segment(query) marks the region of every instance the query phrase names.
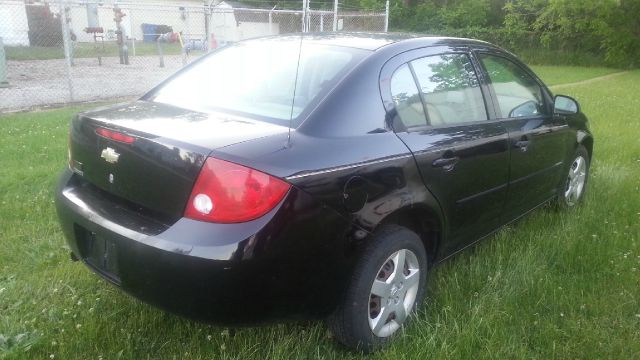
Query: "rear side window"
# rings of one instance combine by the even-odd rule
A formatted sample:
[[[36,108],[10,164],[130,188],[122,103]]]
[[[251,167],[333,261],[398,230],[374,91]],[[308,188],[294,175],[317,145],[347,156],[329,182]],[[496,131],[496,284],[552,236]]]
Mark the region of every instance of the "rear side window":
[[[496,96],[502,118],[512,118],[533,116],[537,116],[546,113],[544,104],[544,100],[541,88],[535,80],[520,67],[511,61],[504,58],[487,54],[480,54],[479,57],[488,74],[493,89]]]
[[[423,104],[417,87],[410,69],[408,65],[404,63],[393,75],[390,84],[392,97],[399,120],[408,128],[419,126],[424,126],[427,124]]]
[[[411,62],[414,71],[423,97],[430,125],[436,126],[487,120],[487,114],[483,97],[474,68],[467,54],[442,54],[444,55],[431,56],[418,59]]]

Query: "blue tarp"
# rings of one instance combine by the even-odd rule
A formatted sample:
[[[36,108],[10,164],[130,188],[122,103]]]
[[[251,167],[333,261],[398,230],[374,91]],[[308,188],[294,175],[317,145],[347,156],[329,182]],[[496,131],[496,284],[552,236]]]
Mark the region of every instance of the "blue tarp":
[[[155,42],[158,36],[157,33],[157,29],[158,25],[154,24],[152,24],[142,23],[141,25],[143,36],[143,42],[147,43],[151,43]]]

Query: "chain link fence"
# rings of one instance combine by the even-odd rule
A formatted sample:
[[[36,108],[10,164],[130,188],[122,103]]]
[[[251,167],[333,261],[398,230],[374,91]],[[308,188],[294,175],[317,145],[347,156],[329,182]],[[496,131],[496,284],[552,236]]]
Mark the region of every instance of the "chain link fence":
[[[33,1],[0,0],[0,112],[79,102],[138,97],[170,75],[196,58],[220,46],[253,37],[287,33],[329,31],[386,31],[388,11],[362,11],[354,9],[313,10],[300,4],[299,9],[249,8],[235,1],[221,2],[214,6],[202,2],[168,3],[108,1],[101,2],[57,0],[48,1]]]

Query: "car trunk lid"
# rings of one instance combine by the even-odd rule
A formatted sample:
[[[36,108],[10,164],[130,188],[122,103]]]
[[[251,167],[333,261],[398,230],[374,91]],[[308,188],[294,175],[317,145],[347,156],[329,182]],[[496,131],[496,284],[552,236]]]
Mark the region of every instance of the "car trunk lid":
[[[249,119],[220,114],[206,114],[163,104],[141,101],[133,102],[79,114],[72,122],[69,147],[70,167],[85,180],[104,191],[138,205],[166,215],[175,220],[181,217],[193,186],[203,164],[211,150],[281,132],[286,132],[288,128]]]

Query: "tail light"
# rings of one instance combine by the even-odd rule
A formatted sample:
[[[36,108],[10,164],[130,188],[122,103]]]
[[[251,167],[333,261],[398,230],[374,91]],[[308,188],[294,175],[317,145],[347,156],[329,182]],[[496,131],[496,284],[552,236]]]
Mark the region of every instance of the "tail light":
[[[222,223],[235,223],[249,221],[261,217],[275,207],[283,198],[290,188],[289,184],[279,179],[251,168],[214,158],[208,157],[195,183],[185,210],[184,216],[191,219]]]
[[[115,141],[124,143],[129,144],[133,143],[136,139],[133,137],[120,132],[110,130],[105,128],[99,128],[101,127],[97,128],[96,127],[95,133],[103,137],[108,138]]]

